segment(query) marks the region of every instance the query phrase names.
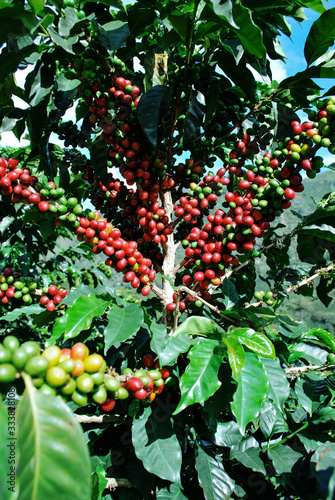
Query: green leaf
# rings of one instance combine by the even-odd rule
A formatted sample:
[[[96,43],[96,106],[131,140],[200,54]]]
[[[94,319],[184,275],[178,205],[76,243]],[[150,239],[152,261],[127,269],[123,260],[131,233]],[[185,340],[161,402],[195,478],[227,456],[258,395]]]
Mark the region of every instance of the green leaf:
[[[92,143],[89,148],[90,152],[91,164],[95,174],[101,181],[105,186],[108,186],[107,160],[107,146],[105,140],[104,142],[100,134]]]
[[[156,85],[141,97],[137,107],[137,113],[138,119],[143,130],[148,139],[153,146],[157,151],[159,128],[161,121],[161,117],[169,102],[172,96],[171,92],[171,88],[163,85]]]
[[[222,294],[224,295],[224,303],[226,310],[229,310],[235,307],[238,303],[240,297],[236,290],[236,288],[234,284],[229,279],[225,279],[222,284],[221,287]]]
[[[144,318],[142,309],[137,303],[131,303],[123,308],[113,305],[110,311],[108,312],[107,317],[109,321],[108,325],[105,330],[105,355],[109,348],[117,342],[123,342],[129,339],[139,330],[143,323]]]
[[[277,474],[291,473],[294,466],[299,459],[303,457],[303,455],[293,450],[288,446],[278,445],[273,448],[268,450],[267,451],[268,457],[272,462]]]
[[[203,103],[199,99],[202,95],[200,92],[192,91],[191,99],[190,104],[186,118],[184,127],[183,140],[183,145],[184,149],[188,149],[192,142],[199,136],[201,127],[203,120],[205,111],[205,107]]]
[[[64,330],[64,338],[66,339],[73,338],[79,335],[83,330],[87,330],[91,325],[93,320],[96,316],[100,316],[104,313],[109,302],[99,298],[92,294],[85,297],[78,297],[73,303],[72,307],[67,310],[65,314],[67,319]]]
[[[99,33],[98,37],[100,41],[108,50],[113,51],[117,50],[124,44],[130,33],[129,29],[128,24],[121,21],[112,21],[102,26],[98,24],[97,25]]]
[[[135,454],[142,462],[147,471],[157,475],[161,478],[175,483],[180,484],[180,474],[182,459],[181,449],[173,427],[173,421],[166,412],[164,420],[160,417],[158,422],[155,416],[155,409],[152,406],[143,408],[143,414],[134,419],[132,427],[132,442],[135,449]]]
[[[219,455],[215,455],[205,450],[200,446],[198,444],[195,465],[198,475],[199,482],[203,489],[203,492],[206,500],[229,500],[233,492],[235,483],[234,482],[225,471],[222,459]]]
[[[11,396],[8,410],[1,400],[0,403],[0,457],[1,455],[0,464],[0,496],[2,500],[8,500],[14,495],[11,495],[9,488],[13,488],[11,491],[15,491],[17,485],[15,479],[16,475],[15,470],[16,459],[9,457],[11,448],[7,446],[10,442],[10,433],[15,429],[15,414],[16,408],[11,404],[15,402]],[[12,479],[13,477],[13,484],[9,483]],[[8,427],[13,424],[13,429]],[[8,475],[12,473],[12,477]]]
[[[239,328],[228,333],[230,333],[248,348],[263,357],[275,358],[275,349],[273,343],[269,340],[267,336],[258,332],[254,332],[254,330],[247,328]]]
[[[173,336],[177,336],[181,334],[196,335],[207,337],[221,338],[221,333],[223,331],[214,321],[204,317],[200,316],[189,316],[175,331]]]
[[[19,457],[19,461],[16,473],[20,487],[19,500],[44,500],[48,498],[61,498],[69,500],[91,500],[91,468],[89,454],[81,427],[67,405],[59,398],[44,394],[36,390],[33,386],[30,377],[25,376],[26,390],[17,410],[17,423],[19,431],[17,446]]]
[[[311,466],[315,467],[315,472],[319,493],[322,499],[329,498],[333,500],[334,488],[334,483],[330,484],[331,477],[334,473],[335,453],[335,443],[328,443],[320,446],[315,452],[311,458]]]
[[[312,236],[324,239],[330,241],[335,242],[335,228],[332,226],[326,224],[322,224],[320,225],[312,225],[306,226],[299,231],[300,234],[305,235]]]
[[[261,409],[259,422],[260,428],[263,434],[266,438],[270,438],[273,434],[280,433],[288,432],[288,425],[284,419],[283,415],[277,405],[269,401],[265,401]]]
[[[159,353],[157,353],[159,358],[160,364],[163,366],[173,366],[176,362],[179,355],[188,351],[190,347],[198,342],[198,339],[192,339],[189,335],[185,334],[186,335],[180,335],[177,337],[169,337],[167,344],[164,349],[164,350]]]
[[[41,12],[44,8],[45,2],[45,0],[29,0],[30,5],[31,5],[36,13],[37,13]]]
[[[183,14],[178,10],[174,10],[168,17],[169,21],[175,30],[179,35],[184,42],[186,41],[189,31],[191,23],[191,21],[190,17],[184,14]]]
[[[238,375],[238,383],[236,392],[234,394],[233,401],[231,405],[232,411],[238,423],[241,433],[244,434],[246,425],[258,415],[260,411],[263,402],[266,398],[268,391],[268,379],[264,367],[256,354],[245,352],[245,363]]]
[[[313,328],[308,332],[302,335],[302,338],[304,338],[308,339],[308,337],[316,337],[326,346],[334,352],[335,352],[335,340],[332,334],[322,329],[317,328]]]
[[[260,358],[267,375],[269,383],[268,392],[268,397],[270,398],[277,404],[278,408],[282,409],[290,393],[290,386],[284,369],[282,368],[278,359]]]
[[[157,489],[156,492],[156,496],[157,500],[187,500],[187,499],[180,489],[180,487],[176,484],[171,484],[169,487],[163,488],[158,491]]]
[[[18,51],[14,52],[4,53],[0,55],[0,80],[3,81],[7,78],[9,74],[13,73],[17,70],[20,63],[24,59],[30,55],[37,50],[36,45],[32,44],[25,47]]]
[[[232,26],[236,26],[234,22],[233,13],[232,9],[233,9],[232,1],[230,0],[225,0],[227,1],[223,2],[220,0],[211,0],[210,2],[212,6],[214,12],[222,19],[227,23]]]
[[[335,8],[327,10],[314,22],[306,39],[304,50],[305,58],[308,66],[327,51],[334,44],[335,32]]]
[[[170,277],[160,273],[158,273],[157,272],[156,277],[162,278],[164,280],[168,281],[174,291],[176,290],[176,289],[175,285],[173,281]]]
[[[323,390],[323,382],[317,377],[312,374],[304,374],[299,378],[297,379],[295,385],[294,389],[300,405],[311,415],[321,404],[323,399],[319,389]],[[322,384],[322,386],[319,385]]]
[[[251,11],[239,2],[234,2],[233,11],[234,21],[238,27],[238,30],[232,29],[243,44],[245,50],[256,57],[256,58],[265,59],[267,51],[263,43],[262,31],[253,21]]]
[[[190,362],[181,378],[180,383],[181,398],[177,408],[173,414],[179,413],[188,406],[197,403],[204,403],[208,398],[214,394],[221,385],[221,383],[218,379],[218,371],[222,360],[222,356],[213,352],[218,343],[216,340],[203,339],[189,351],[188,358]]]
[[[16,320],[18,318],[23,315],[28,316],[41,313],[45,310],[40,304],[33,304],[28,306],[18,307],[9,312],[0,318],[0,321],[5,321],[12,322]]]
[[[6,216],[1,220],[0,225],[0,233],[3,234],[10,225],[15,221],[15,217],[11,216]]]
[[[229,364],[237,379],[239,373],[243,366],[245,361],[245,355],[244,350],[238,339],[231,338],[227,337],[228,338],[223,338],[223,341],[227,347],[228,353],[228,358]]]
[[[234,445],[238,444],[242,440],[242,435],[239,429],[238,425],[234,420],[229,422],[218,422],[217,425],[216,430],[213,436],[213,440],[216,445],[222,447],[227,447],[231,448]]]
[[[54,28],[50,26],[48,29],[51,39],[54,43],[54,44],[59,46],[65,51],[71,54],[74,54],[73,47],[78,41],[78,36],[66,37],[63,38]]]
[[[234,458],[238,461],[242,463],[245,467],[249,468],[256,472],[260,472],[266,476],[266,471],[262,460],[260,457],[260,453],[261,449],[258,447],[251,447],[244,450],[238,450],[238,445],[235,447],[234,445],[231,449],[230,458]]]

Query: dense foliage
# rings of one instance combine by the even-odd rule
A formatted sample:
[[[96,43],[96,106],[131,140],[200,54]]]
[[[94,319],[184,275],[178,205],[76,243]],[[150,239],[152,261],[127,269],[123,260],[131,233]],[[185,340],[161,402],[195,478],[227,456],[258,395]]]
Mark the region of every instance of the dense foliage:
[[[0,158],[1,324],[0,371],[1,499],[44,499],[49,497],[72,499],[192,499],[266,498],[331,500],[335,498],[334,441],[335,335],[316,324],[311,327],[282,312],[293,293],[330,306],[334,292],[335,192],[324,192],[311,213],[299,213],[305,178],[317,184],[325,151],[335,154],[335,90],[321,90],[316,80],[334,78],[334,36],[335,8],[326,9],[321,0],[268,2],[260,0],[222,1],[145,0],[132,2],[0,1],[2,35],[0,133],[11,130],[17,138],[28,137],[30,146],[15,151],[4,147]],[[306,6],[319,13],[304,43],[306,69],[279,83],[272,80],[270,60],[285,60],[279,36],[291,36],[290,20],[304,22]],[[281,223],[290,207],[297,218],[291,230]],[[24,89],[16,83],[17,70],[25,70]],[[12,450],[6,442],[16,437]]]

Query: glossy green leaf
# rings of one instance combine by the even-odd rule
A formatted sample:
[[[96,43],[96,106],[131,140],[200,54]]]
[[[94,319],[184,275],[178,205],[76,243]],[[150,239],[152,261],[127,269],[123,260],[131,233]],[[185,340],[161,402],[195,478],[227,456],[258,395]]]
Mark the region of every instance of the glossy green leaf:
[[[36,13],[37,13],[41,12],[44,8],[45,2],[45,0],[29,0],[30,5],[31,5]]]
[[[190,347],[198,342],[198,339],[192,339],[188,334],[183,334],[176,337],[169,337],[167,343],[165,347],[158,355],[161,366],[173,366],[176,362],[179,355],[188,351]]]
[[[19,461],[17,471],[17,479],[20,486],[19,500],[44,500],[48,498],[63,498],[69,500],[91,500],[91,467],[89,454],[81,427],[67,405],[60,398],[42,394],[33,387],[30,377],[25,376],[26,390],[17,410],[17,422],[19,433],[17,444],[19,455]]]
[[[179,486],[178,485],[173,483],[168,487],[166,487],[156,491],[156,496],[157,500],[187,500],[187,498],[182,492]]]
[[[299,404],[311,415],[321,404],[326,396],[322,396],[323,388],[322,381],[318,377],[311,374],[304,374],[297,379],[294,388]]]
[[[189,316],[175,331],[173,336],[177,336],[181,334],[196,335],[208,337],[220,338],[223,331],[217,324],[217,323],[203,316]]]
[[[38,314],[46,310],[39,304],[33,304],[28,306],[18,307],[14,309],[6,314],[0,317],[0,321],[4,321],[11,322],[15,321],[18,318],[23,315],[33,315]]]
[[[278,445],[268,450],[267,453],[270,460],[272,460],[273,466],[277,474],[291,473],[293,468],[297,461],[304,456],[300,453],[295,451],[287,445],[286,446],[282,445]]]
[[[265,59],[267,51],[263,43],[263,39],[262,30],[253,21],[251,11],[240,3],[234,2],[233,7],[233,13],[234,21],[239,29],[234,31],[237,36],[241,41],[246,51],[255,56],[256,58]]]
[[[231,405],[232,411],[238,423],[240,430],[244,434],[246,425],[258,415],[260,411],[263,402],[266,398],[268,391],[268,379],[264,367],[256,354],[245,352],[245,363],[238,375],[237,388]]]
[[[334,336],[330,333],[322,329],[317,328],[313,328],[308,332],[301,337],[308,339],[310,337],[316,337],[326,346],[334,352],[335,352],[335,341]]]
[[[10,438],[15,436],[15,432],[11,437],[10,433],[14,431],[15,427],[15,409],[11,404],[7,414],[7,409],[1,400],[0,402],[0,475],[0,497],[4,500],[10,500],[10,498],[14,496],[11,492],[17,491],[17,484],[15,474],[15,466],[17,463],[17,457],[10,457],[11,448],[7,446],[10,442]],[[9,422],[13,425],[13,429],[9,427]],[[9,421],[9,415],[13,420]],[[15,444],[13,451],[15,451],[16,443]],[[9,475],[12,474],[12,480]],[[11,479],[13,484],[10,483]]]
[[[65,51],[71,54],[74,54],[73,47],[78,41],[78,36],[66,37],[62,37],[54,28],[50,26],[48,29],[51,38],[55,45],[56,45],[60,47]]]
[[[240,431],[237,423],[233,421],[228,422],[218,422],[215,432],[213,436],[213,440],[217,446],[226,447],[230,448],[234,445],[238,444],[242,440],[242,435]]]
[[[264,357],[275,358],[275,349],[273,344],[266,335],[260,333],[248,328],[239,328],[230,332],[230,333],[249,349]]]
[[[225,471],[222,459],[219,455],[215,455],[209,451],[204,449],[198,444],[195,465],[198,475],[199,482],[203,489],[204,496],[206,500],[229,500],[234,489],[234,482]]]
[[[312,236],[324,239],[328,241],[335,242],[335,228],[332,226],[326,224],[322,224],[320,225],[312,225],[306,226],[300,230],[301,235],[305,235]]]
[[[276,403],[278,407],[282,409],[290,393],[290,386],[285,372],[283,368],[282,368],[278,359],[264,358],[260,358],[267,375],[269,383],[268,392],[268,397],[272,399]]]
[[[223,2],[220,0],[211,0],[210,3],[211,4],[214,11],[218,16],[229,24],[236,27],[236,25],[234,22],[233,13],[232,8],[233,10],[233,5],[231,0],[226,0],[228,1]]]
[[[236,306],[238,302],[240,297],[236,290],[236,286],[229,279],[225,279],[222,284],[221,287],[222,294],[224,295],[224,303],[226,310],[230,310]]]
[[[108,302],[95,296],[92,294],[85,297],[79,297],[74,301],[72,306],[65,313],[67,319],[64,330],[64,338],[68,339],[78,336],[83,330],[87,330],[91,325],[93,320],[96,316],[100,316],[105,312]]]
[[[143,310],[137,303],[131,303],[123,308],[113,305],[107,315],[109,323],[104,332],[105,338],[105,354],[111,346],[117,342],[124,342],[133,336],[143,324]]]
[[[32,44],[27,46],[16,52],[5,53],[0,55],[0,81],[4,81],[9,74],[14,73],[17,69],[22,60],[29,56],[34,52],[37,51],[36,45]]]
[[[326,11],[313,23],[305,43],[304,52],[306,61],[308,66],[325,53],[334,44],[335,32],[335,7]]]
[[[226,337],[228,338],[223,338],[223,343],[227,346],[228,358],[229,364],[236,378],[237,378],[239,373],[243,366],[245,361],[245,355],[244,350],[238,339],[232,338]]]
[[[167,105],[171,98],[171,89],[163,85],[156,85],[143,95],[140,100],[137,107],[137,115],[141,126],[148,139],[155,149],[157,149],[159,132],[159,127],[161,122],[161,118]]]
[[[221,385],[221,383],[218,379],[218,371],[222,360],[222,356],[213,352],[218,344],[218,341],[205,339],[194,346],[189,352],[187,356],[190,362],[180,380],[180,384],[181,398],[177,408],[173,414],[179,413],[188,406],[197,403],[204,403],[208,398],[214,394]]]
[[[143,414],[133,420],[132,429],[132,442],[135,449],[135,454],[142,462],[147,471],[157,475],[161,478],[175,483],[180,484],[180,474],[182,459],[181,449],[176,435],[173,428],[173,421],[166,413],[164,419],[160,416],[156,418],[156,411],[157,407],[150,406],[143,409]]]
[[[234,446],[231,450],[230,458],[234,458],[238,461],[242,463],[245,467],[249,468],[256,472],[260,472],[266,476],[266,472],[263,461],[260,457],[260,453],[261,449],[258,447],[251,447],[244,450],[238,450],[238,445],[236,450]]]
[[[278,406],[273,403],[269,401],[265,401],[261,409],[259,422],[260,428],[264,436],[267,438],[271,437],[273,434],[280,433],[288,432],[289,428]]]

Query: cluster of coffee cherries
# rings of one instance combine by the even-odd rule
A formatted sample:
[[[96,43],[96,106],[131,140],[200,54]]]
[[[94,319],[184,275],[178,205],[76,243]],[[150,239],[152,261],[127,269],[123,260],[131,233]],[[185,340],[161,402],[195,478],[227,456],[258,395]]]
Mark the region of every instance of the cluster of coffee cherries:
[[[261,290],[254,292],[254,297],[257,301],[261,302],[265,302],[267,305],[271,305],[270,306],[274,304],[274,296],[273,292],[269,290],[269,291],[266,292],[262,290]]]
[[[11,200],[15,203],[23,201],[26,203],[38,204],[41,200],[40,196],[34,191],[33,186],[38,182],[38,178],[30,175],[29,169],[25,168],[20,168],[18,159],[14,158],[4,159],[6,158],[0,158],[0,188],[3,195],[7,196],[11,196]]]
[[[88,347],[84,343],[76,342],[71,349],[67,348],[62,349],[58,346],[49,346],[42,352],[38,343],[34,341],[26,341],[21,344],[15,336],[10,335],[5,337],[0,345],[0,386],[1,392],[5,393],[9,385],[20,379],[23,373],[30,375],[34,386],[42,393],[50,395],[59,395],[65,400],[71,400],[79,406],[83,406],[89,403],[98,404],[103,411],[110,411],[114,408],[116,399],[122,400],[132,397],[141,400],[151,401],[162,392],[165,384],[164,380],[170,378],[170,373],[167,368],[146,370],[141,369],[134,371],[126,369],[121,377],[114,370],[106,367],[106,362],[102,356],[96,353],[90,354]]]
[[[42,290],[38,289],[38,283],[33,278],[21,276],[21,273],[16,271],[9,267],[4,269],[0,275],[0,299],[3,305],[7,305],[12,300],[22,301],[24,304],[29,305],[33,303],[34,299],[39,298],[41,305],[46,306],[47,310],[52,311],[60,304],[67,294],[67,289],[59,289],[56,285],[52,284],[48,287],[43,287]]]
[[[291,122],[292,136],[285,139],[272,154],[264,153],[262,157],[255,159],[253,165],[246,170],[245,162],[250,151],[253,156],[255,152],[254,147],[250,148],[250,137],[245,133],[243,139],[236,142],[235,149],[230,152],[229,158],[217,174],[207,174],[199,184],[191,183],[188,196],[181,197],[175,208],[175,215],[185,219],[194,225],[182,242],[185,249],[185,267],[191,269],[192,273],[183,277],[183,283],[199,293],[202,298],[208,300],[210,296],[209,289],[220,282],[218,278],[225,274],[225,269],[231,265],[236,265],[240,262],[234,252],[243,253],[253,251],[256,237],[261,239],[275,217],[280,216],[283,210],[289,208],[296,194],[303,191],[302,176],[299,171],[305,170],[311,179],[323,167],[323,159],[315,153],[321,147],[326,147],[333,153],[332,145],[335,140],[334,97],[319,104],[319,110],[314,118],[318,121],[301,123],[297,121]],[[216,203],[212,187],[215,181],[219,187],[226,185],[228,190],[222,207],[226,210],[217,209],[214,214],[207,215],[207,223],[202,227],[197,227],[195,219],[203,214],[212,201],[212,205]],[[174,302],[168,305],[168,309],[172,310],[176,308],[177,298],[174,294]],[[195,299],[186,294],[185,302]],[[184,301],[181,301],[179,307],[184,309]],[[230,176],[224,176],[227,170]],[[205,199],[205,206],[200,205]],[[200,202],[198,192],[202,198]]]

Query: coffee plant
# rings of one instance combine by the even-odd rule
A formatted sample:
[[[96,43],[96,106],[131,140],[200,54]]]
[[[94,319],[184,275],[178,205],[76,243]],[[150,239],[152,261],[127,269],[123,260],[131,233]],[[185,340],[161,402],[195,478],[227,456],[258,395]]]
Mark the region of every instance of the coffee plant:
[[[311,328],[280,310],[296,293],[331,307],[335,286],[335,191],[324,192],[311,213],[300,214],[305,181],[317,184],[326,167],[323,156],[335,152],[335,86],[324,89],[317,83],[334,80],[335,9],[316,1],[210,0],[140,0],[136,1],[16,0],[0,2],[2,37],[0,60],[0,133],[11,131],[17,139],[28,138],[30,146],[0,150],[0,393],[1,499],[8,500],[188,499],[335,499],[335,332],[322,329],[322,319]],[[304,42],[305,69],[279,83],[272,78],[270,60],[285,60],[279,38],[291,36],[290,22],[304,22],[308,7],[318,14]],[[296,216],[295,228],[288,230],[285,222],[288,211]],[[23,69],[25,78],[22,88],[17,81]]]

